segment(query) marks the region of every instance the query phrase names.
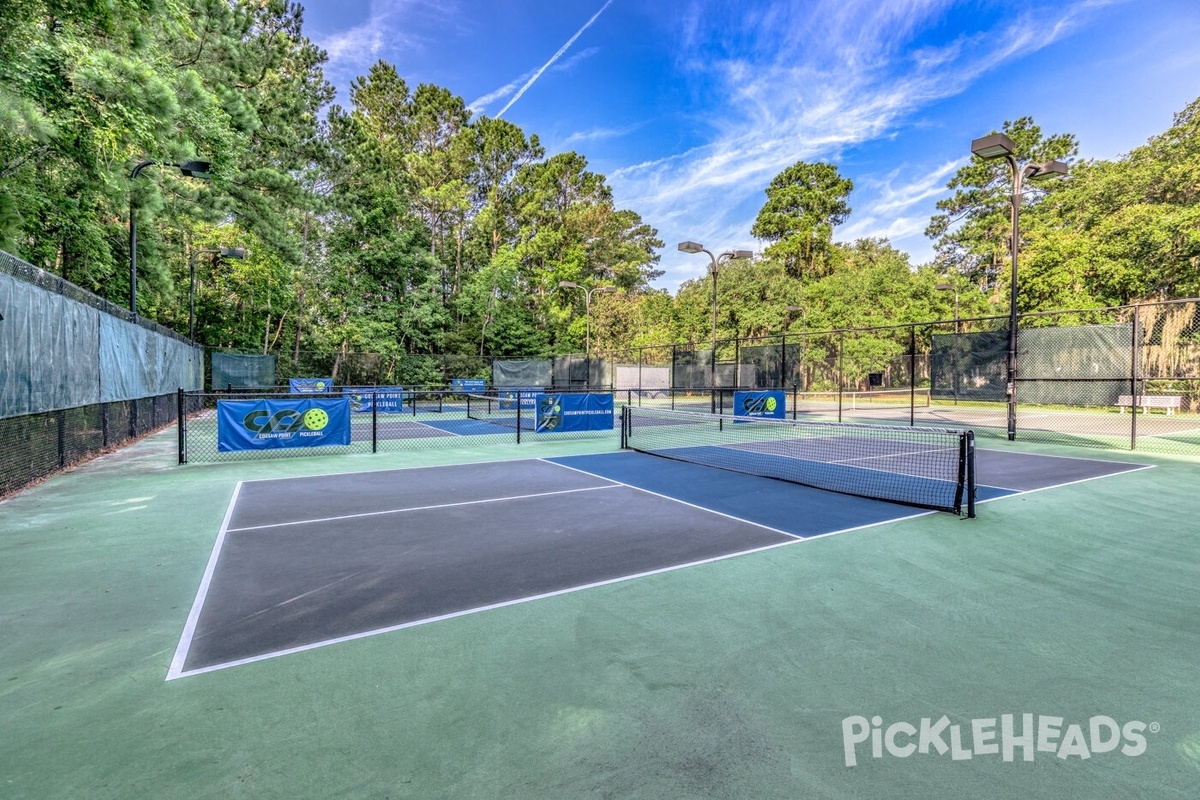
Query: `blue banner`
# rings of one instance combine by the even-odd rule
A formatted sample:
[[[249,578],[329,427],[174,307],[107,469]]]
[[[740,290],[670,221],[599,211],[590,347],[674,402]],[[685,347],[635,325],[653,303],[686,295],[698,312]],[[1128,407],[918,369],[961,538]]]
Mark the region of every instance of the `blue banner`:
[[[533,412],[537,405],[537,398],[544,391],[540,388],[510,388],[499,390],[497,394],[500,400],[498,407],[501,410],[516,410],[519,404],[521,409]]]
[[[289,388],[291,393],[324,393],[333,391],[333,380],[330,378],[291,378],[289,381]]]
[[[218,432],[218,450],[222,452],[336,445],[349,445],[351,440],[349,399],[298,399],[293,401],[283,400],[219,400],[217,410]]]
[[[570,432],[604,430],[612,430],[614,422],[614,403],[612,394],[537,394],[536,399],[536,423],[535,432]]]
[[[785,399],[785,392],[781,390],[776,391],[734,392],[734,416],[782,419],[786,418]]]
[[[358,413],[364,412],[369,413],[375,410],[381,413],[402,413],[405,399],[405,394],[402,387],[343,387],[342,392],[350,400],[350,411]]]
[[[486,379],[465,379],[457,378],[451,380],[451,387],[453,392],[459,394],[481,394],[487,391],[487,383]]]

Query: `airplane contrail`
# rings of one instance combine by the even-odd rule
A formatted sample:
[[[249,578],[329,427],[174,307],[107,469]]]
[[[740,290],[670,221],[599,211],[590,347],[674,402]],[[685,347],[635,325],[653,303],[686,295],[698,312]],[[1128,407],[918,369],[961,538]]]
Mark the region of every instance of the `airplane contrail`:
[[[562,57],[583,32],[587,30],[614,0],[606,0],[603,6],[530,78],[504,107],[496,114],[496,118],[500,118],[532,85],[546,70]]]

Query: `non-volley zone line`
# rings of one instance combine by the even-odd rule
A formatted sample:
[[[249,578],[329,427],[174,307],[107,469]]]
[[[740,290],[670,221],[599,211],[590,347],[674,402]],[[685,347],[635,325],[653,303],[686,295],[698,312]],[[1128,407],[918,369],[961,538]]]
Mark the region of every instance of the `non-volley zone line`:
[[[456,502],[442,503],[418,506],[410,506],[351,514],[338,515],[226,529],[228,533],[242,532],[314,524],[318,524],[396,514],[432,511],[491,503],[523,501],[553,496],[620,488],[620,483],[612,483],[607,485],[559,490],[517,495],[513,495]]]
[[[568,466],[539,459],[239,483],[170,669],[169,680],[368,635],[711,562],[800,541],[785,530],[804,518],[781,483],[720,474],[709,477],[743,510],[688,504],[579,469],[580,462]],[[778,526],[746,520],[752,506],[771,508]],[[349,503],[361,507],[379,494],[388,495],[374,508],[339,514]],[[696,472],[668,479],[678,487]]]

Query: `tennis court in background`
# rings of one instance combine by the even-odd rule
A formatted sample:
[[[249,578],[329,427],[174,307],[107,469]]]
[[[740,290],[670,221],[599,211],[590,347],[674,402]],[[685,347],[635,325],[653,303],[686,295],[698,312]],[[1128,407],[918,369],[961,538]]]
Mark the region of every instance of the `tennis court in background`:
[[[189,676],[454,617],[775,548],[930,512],[879,500],[857,497],[628,451],[539,459],[242,482],[236,487],[167,678]],[[979,449],[979,502],[1147,468],[1140,464]]]

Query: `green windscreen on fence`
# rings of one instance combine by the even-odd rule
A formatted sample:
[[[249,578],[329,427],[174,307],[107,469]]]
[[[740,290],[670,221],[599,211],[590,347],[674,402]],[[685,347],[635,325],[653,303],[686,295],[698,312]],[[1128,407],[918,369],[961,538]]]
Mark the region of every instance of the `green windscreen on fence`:
[[[492,385],[497,388],[504,387],[520,388],[535,387],[549,387],[553,385],[553,375],[552,364],[550,360],[495,360],[492,365]]]
[[[0,346],[0,416],[7,417],[72,407],[99,402],[99,314],[96,310],[8,275],[0,274],[0,296],[3,300]]]
[[[203,352],[183,342],[165,337],[146,329],[106,315],[101,315],[99,344],[100,376],[100,401],[104,402],[168,394],[181,388],[189,390],[202,387],[203,373]]]
[[[1022,403],[1103,406],[1116,404],[1119,394],[1129,394],[1128,383],[1132,373],[1132,325],[1125,323],[1069,327],[1022,328],[1018,337],[1018,398]],[[1006,399],[1008,343],[1008,330],[932,335],[931,381],[934,398],[1002,401]]]
[[[252,387],[257,388],[275,387],[276,383],[275,373],[276,369],[276,358],[272,355],[263,355],[211,352],[211,385],[214,390],[221,390],[230,386],[240,388]]]
[[[3,318],[0,334],[0,418],[171,394],[182,388],[190,390],[201,387],[203,351],[185,342],[114,316],[92,306],[8,274],[0,273],[0,295]],[[42,272],[29,265],[27,270]]]
[[[558,355],[552,359],[552,385],[557,388],[578,388],[609,385],[608,370],[605,359],[576,355]]]

